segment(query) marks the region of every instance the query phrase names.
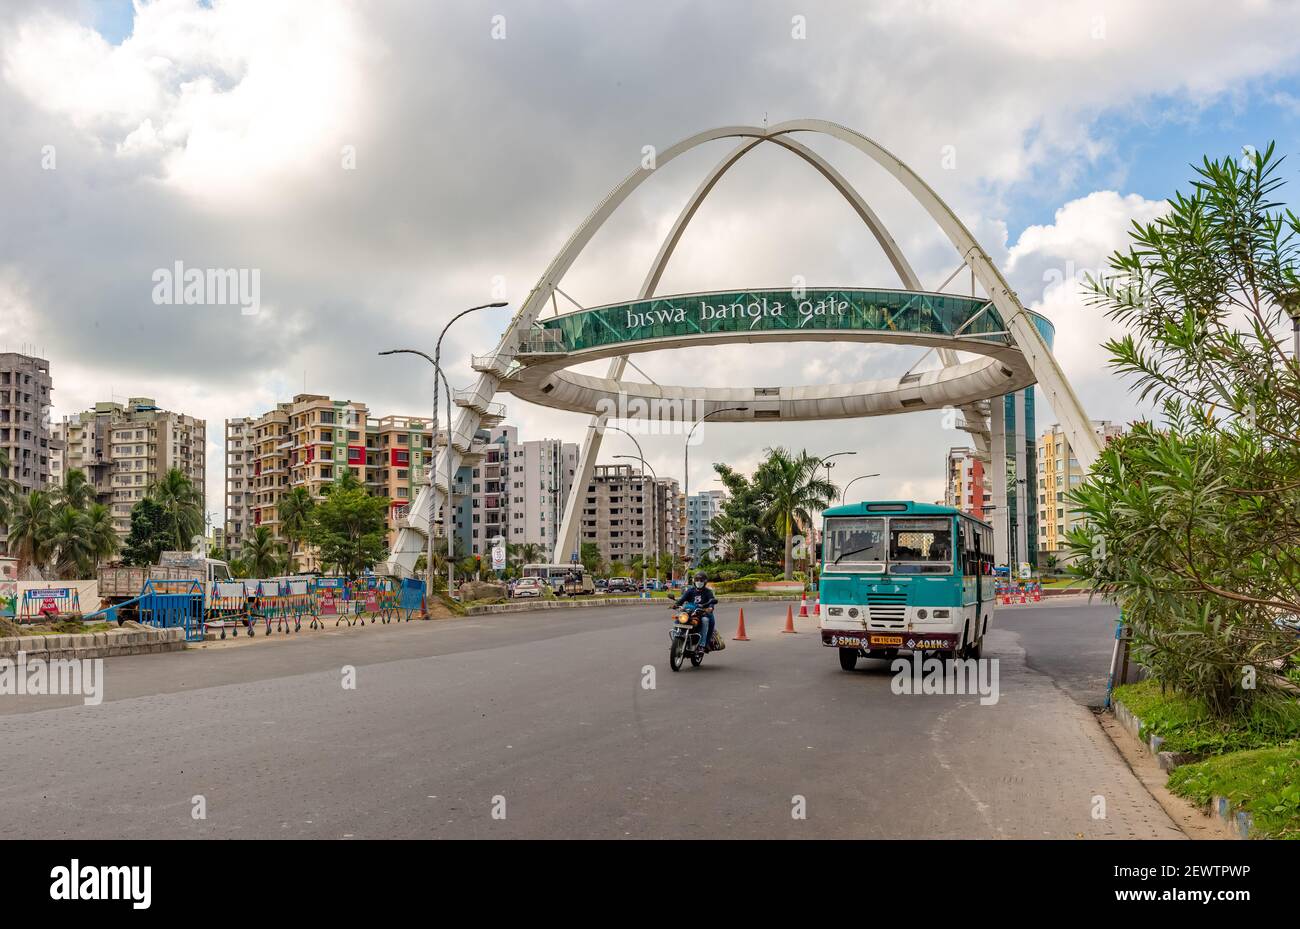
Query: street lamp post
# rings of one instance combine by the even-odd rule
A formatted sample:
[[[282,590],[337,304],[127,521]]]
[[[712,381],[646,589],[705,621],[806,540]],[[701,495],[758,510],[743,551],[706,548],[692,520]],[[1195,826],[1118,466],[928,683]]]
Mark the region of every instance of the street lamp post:
[[[451,325],[464,316],[481,309],[503,307],[507,305],[504,300],[467,308],[456,314],[443,327],[437,340],[433,357],[419,350],[407,349],[390,350],[378,353],[384,355],[403,353],[417,354],[427,360],[435,367],[433,415],[431,438],[433,454],[436,463],[436,435],[439,428],[438,406],[440,382],[446,382],[440,363],[442,341]],[[448,435],[447,444],[448,480],[445,522],[448,536],[448,596],[451,596],[454,577],[453,556],[453,536],[450,512],[452,493],[452,480],[450,461],[452,416],[450,410],[451,392],[448,388]],[[429,469],[430,479],[430,511],[428,531],[428,545],[426,555],[426,602],[432,603],[433,593],[433,543],[432,538],[434,518],[434,467]]]
[[[657,486],[658,480],[656,472],[650,467],[650,473],[654,481],[652,485],[651,517],[652,523],[652,541],[653,555],[656,565],[656,578],[658,581],[659,571],[658,563],[660,554],[659,547],[657,515]],[[639,459],[642,467],[642,481],[644,489],[645,472],[649,467],[643,456],[617,455],[614,458],[622,458]],[[643,543],[643,579],[642,588],[644,592],[646,582],[646,569],[644,547]]]
[[[857,451],[840,451],[819,459],[821,464],[825,465],[827,469],[827,480],[830,481],[831,469],[834,466],[828,462],[833,458],[846,455],[856,455]]]
[[[706,414],[696,421],[687,434],[684,447],[684,480],[683,484],[685,505],[687,509],[687,531],[689,540],[689,452],[690,442],[696,428],[702,423],[711,417],[729,411],[743,412],[748,410],[749,406],[737,406],[717,409]]]
[[[848,492],[852,485],[859,480],[881,476],[879,472],[870,474],[861,475],[850,480],[841,493],[841,500],[846,503],[848,502]]]

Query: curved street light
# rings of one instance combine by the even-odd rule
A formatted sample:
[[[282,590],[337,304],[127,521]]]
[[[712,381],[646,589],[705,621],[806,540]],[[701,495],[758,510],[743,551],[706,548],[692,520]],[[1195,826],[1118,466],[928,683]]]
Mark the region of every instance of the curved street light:
[[[684,470],[683,495],[686,507],[687,531],[689,538],[689,454],[690,442],[696,428],[711,417],[726,412],[741,412],[749,410],[748,405],[722,408],[709,412],[696,421],[688,432],[686,437],[684,449]]]
[[[861,475],[850,480],[841,493],[840,498],[843,502],[847,503],[848,491],[854,483],[860,480],[868,478],[879,477],[880,473],[869,474]]]

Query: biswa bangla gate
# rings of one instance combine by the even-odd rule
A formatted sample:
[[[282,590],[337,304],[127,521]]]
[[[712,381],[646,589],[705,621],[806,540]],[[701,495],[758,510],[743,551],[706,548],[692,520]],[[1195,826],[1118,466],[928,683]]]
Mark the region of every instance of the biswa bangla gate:
[[[449,477],[457,472],[482,424],[501,415],[493,396],[502,391],[535,403],[591,415],[574,481],[577,487],[590,482],[609,418],[653,420],[671,409],[688,410],[691,420],[768,422],[849,418],[948,408],[961,410],[959,427],[969,432],[992,473],[994,543],[998,563],[1034,562],[1036,538],[1034,384],[1044,390],[1082,467],[1088,468],[1101,450],[1086,414],[1051,353],[1051,322],[1023,307],[999,270],[957,216],[914,171],[875,142],[850,129],[824,120],[800,119],[765,127],[728,126],[697,133],[657,153],[653,167],[635,169],[596,206],[550,263],[491,353],[471,359],[479,376],[474,386],[455,395],[460,409],[436,462],[434,480],[418,494],[388,562],[394,572],[410,574],[424,546],[423,530],[446,502]],[[685,229],[721,177],[744,156],[762,144],[774,145],[807,162],[846,199],[882,248],[899,279],[897,288],[862,286],[831,288],[749,289],[665,296],[656,294],[660,279]],[[792,341],[908,344],[935,351],[941,366],[880,379],[824,385],[713,387],[645,383],[625,378],[629,355],[686,347]],[[559,314],[555,295],[564,276],[591,239],[634,190],[676,157],[701,145],[728,139],[738,141],[704,177],[681,210],[632,301]],[[826,159],[794,138],[807,132],[832,137],[878,163],[924,208],[955,248],[958,267],[937,290],[926,290],[898,245],[865,199]],[[553,560],[563,564],[576,555],[581,494],[569,494]],[[972,281],[970,296],[941,290],[967,268]],[[569,370],[579,364],[608,359],[606,376],[596,377]],[[556,314],[542,318],[549,303]]]

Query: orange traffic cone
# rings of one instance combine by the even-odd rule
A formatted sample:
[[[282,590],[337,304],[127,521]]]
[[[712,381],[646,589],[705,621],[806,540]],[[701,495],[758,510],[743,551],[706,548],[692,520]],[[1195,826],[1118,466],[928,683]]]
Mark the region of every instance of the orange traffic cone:
[[[820,605],[820,597],[818,596],[815,601],[815,608],[813,614],[815,616],[821,616]]]
[[[746,633],[745,623],[743,609],[742,607],[739,612],[739,619],[737,632],[732,641],[749,641],[749,638]]]
[[[798,631],[794,627],[793,611],[792,606],[787,606],[787,618],[785,628],[781,631],[784,633],[794,634]]]
[[[801,618],[805,618],[809,616],[807,604],[806,592],[803,592],[801,599],[801,607],[799,615]]]

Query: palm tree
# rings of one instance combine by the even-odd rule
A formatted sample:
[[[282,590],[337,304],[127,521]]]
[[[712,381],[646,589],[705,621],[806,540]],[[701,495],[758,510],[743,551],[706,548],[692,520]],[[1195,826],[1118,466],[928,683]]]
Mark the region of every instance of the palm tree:
[[[272,576],[276,573],[279,562],[279,545],[268,527],[258,525],[243,541],[240,558],[246,571],[254,577],[261,578]]]
[[[517,545],[517,551],[520,563],[525,565],[541,563],[543,558],[543,546],[538,543],[532,542],[528,542]]]
[[[114,528],[110,511],[106,505],[93,502],[85,512],[86,522],[87,546],[91,561],[90,568],[92,572],[97,569],[100,563],[116,553],[120,544],[118,535]]]
[[[85,510],[95,499],[95,489],[89,482],[85,474],[81,469],[73,468],[66,473],[63,483],[56,489],[53,495],[53,501],[56,506],[66,506],[78,511]]]
[[[755,472],[755,482],[761,487],[764,500],[763,520],[784,536],[784,580],[791,580],[793,575],[793,541],[796,524],[811,525],[810,511],[824,509],[835,499],[838,488],[828,480],[818,476],[822,461],[802,450],[796,456],[783,448],[766,449],[767,457]]]
[[[174,532],[173,542],[175,550],[188,550],[192,539],[203,532],[204,520],[201,495],[192,482],[180,469],[173,468],[151,485],[148,492],[150,497],[161,506],[171,519]]]
[[[323,493],[329,493],[335,490],[364,489],[364,486],[354,473],[351,468],[343,468],[338,473],[332,484],[326,485],[323,489]]]
[[[88,540],[88,516],[70,505],[61,505],[54,509],[48,525],[47,547],[53,556],[55,573],[62,579],[75,578],[89,563],[91,556]]]
[[[298,486],[293,488],[282,497],[278,505],[278,512],[283,532],[289,541],[288,564],[288,573],[294,573],[296,569],[296,557],[298,546],[310,525],[316,501],[305,487]]]
[[[20,577],[28,566],[42,567],[50,555],[49,543],[52,508],[49,495],[46,491],[34,491],[23,497],[19,497],[13,505],[8,526],[8,543],[10,551],[17,559]]]

